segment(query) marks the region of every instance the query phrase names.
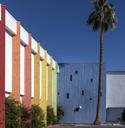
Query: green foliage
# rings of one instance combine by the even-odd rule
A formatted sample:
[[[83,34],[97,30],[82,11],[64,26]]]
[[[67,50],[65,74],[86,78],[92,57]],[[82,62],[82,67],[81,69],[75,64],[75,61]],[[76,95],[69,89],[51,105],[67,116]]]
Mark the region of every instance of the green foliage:
[[[122,115],[121,114],[122,118],[122,119],[125,123],[125,110],[123,110]]]
[[[31,113],[31,109],[27,108],[22,105],[21,106],[21,114],[22,112],[21,117],[21,128],[29,128],[31,124],[32,117],[30,116],[32,116]]]
[[[8,97],[7,99],[6,97],[5,104],[5,115],[6,113],[5,118],[6,118],[5,122],[6,128],[21,128],[21,113],[20,108],[21,110],[20,106],[21,105],[12,98],[13,97]]]
[[[52,107],[51,106],[47,106],[47,125],[56,124],[58,122],[57,119],[56,115],[55,115]]]
[[[33,105],[32,108],[32,128],[44,128],[45,127],[44,118],[44,114],[41,108],[37,105]]]
[[[6,98],[5,107],[6,118],[5,122],[6,128],[26,128],[30,127],[31,123],[31,118],[32,120],[32,128],[44,128],[45,126],[44,119],[44,115],[42,110],[39,106],[35,105],[37,106],[32,106],[32,110],[27,108],[16,101],[11,97],[7,97],[9,98]]]
[[[61,106],[57,106],[57,117],[58,123],[60,119],[61,121],[61,119],[64,115],[64,111],[62,107]]]
[[[94,8],[93,12],[89,15],[89,17],[87,21],[87,24],[92,26],[93,27],[93,31],[97,31],[99,28],[103,27],[105,32],[107,32],[111,27],[111,29],[115,28],[115,27],[117,23],[117,19],[114,7],[113,6],[113,5],[106,0],[94,0],[93,2]]]

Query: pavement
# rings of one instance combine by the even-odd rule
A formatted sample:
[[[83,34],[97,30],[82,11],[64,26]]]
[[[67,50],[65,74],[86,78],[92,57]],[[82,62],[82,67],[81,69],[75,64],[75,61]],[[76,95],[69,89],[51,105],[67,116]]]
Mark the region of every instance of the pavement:
[[[62,124],[58,125],[55,125],[47,127],[50,128],[125,128],[125,125],[119,124],[106,124],[96,125],[92,125],[78,124],[68,124],[70,125],[66,124]]]

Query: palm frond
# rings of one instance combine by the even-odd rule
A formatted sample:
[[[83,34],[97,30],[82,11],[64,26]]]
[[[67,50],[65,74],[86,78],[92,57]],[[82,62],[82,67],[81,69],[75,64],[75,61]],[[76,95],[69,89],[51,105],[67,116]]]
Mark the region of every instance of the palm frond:
[[[89,16],[89,17],[87,21],[88,26],[89,25],[93,25],[95,20],[97,16],[96,12],[92,12]]]
[[[109,29],[109,24],[107,23],[103,23],[103,27],[105,32],[107,32]]]
[[[93,30],[94,32],[98,30],[100,27],[100,22],[97,20],[96,19],[93,25]]]
[[[114,4],[108,3],[108,0],[93,0],[94,10],[89,16],[88,21],[87,19],[87,24],[90,25],[92,25],[93,29],[93,31],[94,31],[98,30],[101,26],[100,27],[100,23],[104,23],[104,31],[106,32],[110,29],[116,28],[115,27],[117,24],[117,19],[114,6],[112,5]]]

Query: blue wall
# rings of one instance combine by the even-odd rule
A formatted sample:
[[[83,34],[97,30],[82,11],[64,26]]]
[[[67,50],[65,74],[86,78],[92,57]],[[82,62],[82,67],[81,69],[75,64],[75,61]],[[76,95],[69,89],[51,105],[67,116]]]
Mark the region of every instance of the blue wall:
[[[75,63],[73,64],[63,63],[61,64],[60,65],[60,72],[58,75],[58,105],[62,106],[64,110],[64,116],[61,121],[63,123],[93,123],[95,119],[97,102],[98,76],[98,64],[96,63],[88,63],[84,64],[80,63],[81,64]],[[106,116],[106,100],[105,102],[106,96],[106,89],[105,76],[105,72],[103,72],[103,82],[102,105],[101,118],[102,122],[105,122]],[[78,112],[74,112],[74,108],[75,108],[80,105],[82,105],[83,108]],[[67,99],[67,93],[69,93],[69,99]],[[70,81],[70,77],[72,74],[72,81]],[[84,97],[82,94],[82,90],[84,90]],[[105,71],[105,70],[106,69],[102,70]]]

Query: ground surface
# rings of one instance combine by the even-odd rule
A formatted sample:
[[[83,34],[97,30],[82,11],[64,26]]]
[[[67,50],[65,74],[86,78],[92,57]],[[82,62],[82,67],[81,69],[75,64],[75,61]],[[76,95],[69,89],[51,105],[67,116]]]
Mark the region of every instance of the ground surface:
[[[98,126],[88,125],[81,125],[77,124],[79,125],[76,124],[74,125],[57,125],[47,127],[49,128],[125,128],[125,125],[121,125],[117,124],[111,125],[112,124],[108,125],[102,125]]]

